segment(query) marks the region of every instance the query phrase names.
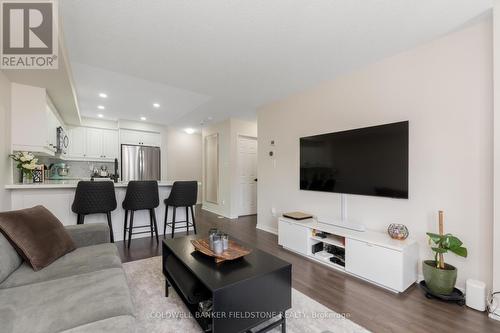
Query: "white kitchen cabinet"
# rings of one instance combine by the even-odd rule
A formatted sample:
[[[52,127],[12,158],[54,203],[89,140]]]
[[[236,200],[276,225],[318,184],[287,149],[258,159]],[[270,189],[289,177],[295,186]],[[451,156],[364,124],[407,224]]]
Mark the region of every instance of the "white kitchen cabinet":
[[[45,89],[16,83],[12,83],[11,90],[11,143],[13,151],[30,151],[40,155],[54,156],[56,151],[56,130],[59,122],[54,114],[56,111],[49,107],[49,99]]]
[[[278,238],[278,244],[284,247],[304,255],[308,255],[308,242],[311,232],[309,228],[299,225],[295,224],[283,219],[279,219]]]
[[[118,158],[119,154],[119,147],[118,132],[115,130],[111,130],[103,129],[102,132],[102,154],[103,158],[110,159]]]
[[[116,130],[87,127],[75,127],[68,130],[69,144],[69,151],[68,158],[75,160],[104,161],[111,161],[119,157],[119,149],[118,131]]]
[[[68,156],[70,158],[74,158],[76,159],[85,157],[85,127],[75,127],[69,129],[67,134],[69,139],[69,143]]]
[[[48,146],[52,149],[57,149],[57,129],[60,125],[59,121],[50,108],[47,104],[46,108],[47,126],[47,138]]]
[[[143,145],[148,146],[152,146],[161,147],[161,135],[160,133],[140,131],[124,129],[120,130],[120,143],[122,144]]]
[[[144,132],[142,136],[142,144],[148,146],[157,146],[157,147],[161,146],[161,134],[157,133],[148,132]]]
[[[96,128],[86,128],[86,144],[85,157],[91,159],[102,158],[103,154],[102,155],[103,135],[103,130]]]

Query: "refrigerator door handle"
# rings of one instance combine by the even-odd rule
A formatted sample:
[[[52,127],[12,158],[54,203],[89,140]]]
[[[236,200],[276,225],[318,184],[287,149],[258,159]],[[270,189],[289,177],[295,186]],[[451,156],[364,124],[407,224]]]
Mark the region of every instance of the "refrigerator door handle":
[[[143,176],[144,170],[144,152],[142,147],[140,147],[139,150],[139,170],[140,180],[144,180],[144,174]]]

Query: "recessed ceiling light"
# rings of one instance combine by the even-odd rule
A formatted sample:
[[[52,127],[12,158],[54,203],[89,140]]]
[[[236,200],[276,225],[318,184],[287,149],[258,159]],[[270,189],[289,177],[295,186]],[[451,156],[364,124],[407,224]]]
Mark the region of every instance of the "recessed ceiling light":
[[[188,134],[192,134],[196,131],[192,128],[186,128],[184,131]]]
[[[106,93],[99,93],[99,97],[103,98],[107,98],[108,97]]]
[[[153,107],[158,108],[160,107],[160,104],[158,103],[153,103]]]
[[[104,106],[100,105],[98,105],[97,108],[101,110],[104,110],[106,108]]]
[[[140,120],[144,121],[148,119],[147,118],[143,116],[139,118],[141,119]]]
[[[99,114],[97,115],[99,118],[103,118],[105,116],[103,114]]]

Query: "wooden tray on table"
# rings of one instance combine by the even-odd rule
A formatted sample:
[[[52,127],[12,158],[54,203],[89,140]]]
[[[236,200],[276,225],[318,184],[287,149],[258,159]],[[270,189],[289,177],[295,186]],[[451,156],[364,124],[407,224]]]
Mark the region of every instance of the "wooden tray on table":
[[[215,258],[216,264],[228,260],[234,260],[238,258],[242,257],[252,252],[251,250],[244,247],[240,245],[235,241],[229,240],[229,248],[225,251],[220,254],[217,254],[210,249],[209,240],[207,239],[199,239],[195,240],[190,240],[196,250],[204,254]]]

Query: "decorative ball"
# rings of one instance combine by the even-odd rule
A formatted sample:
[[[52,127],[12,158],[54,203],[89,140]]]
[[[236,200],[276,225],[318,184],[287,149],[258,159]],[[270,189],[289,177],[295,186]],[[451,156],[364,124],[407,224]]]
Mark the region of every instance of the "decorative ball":
[[[401,224],[390,224],[388,227],[387,231],[391,238],[399,240],[402,240],[406,239],[409,235],[409,233],[408,229],[405,225]]]

